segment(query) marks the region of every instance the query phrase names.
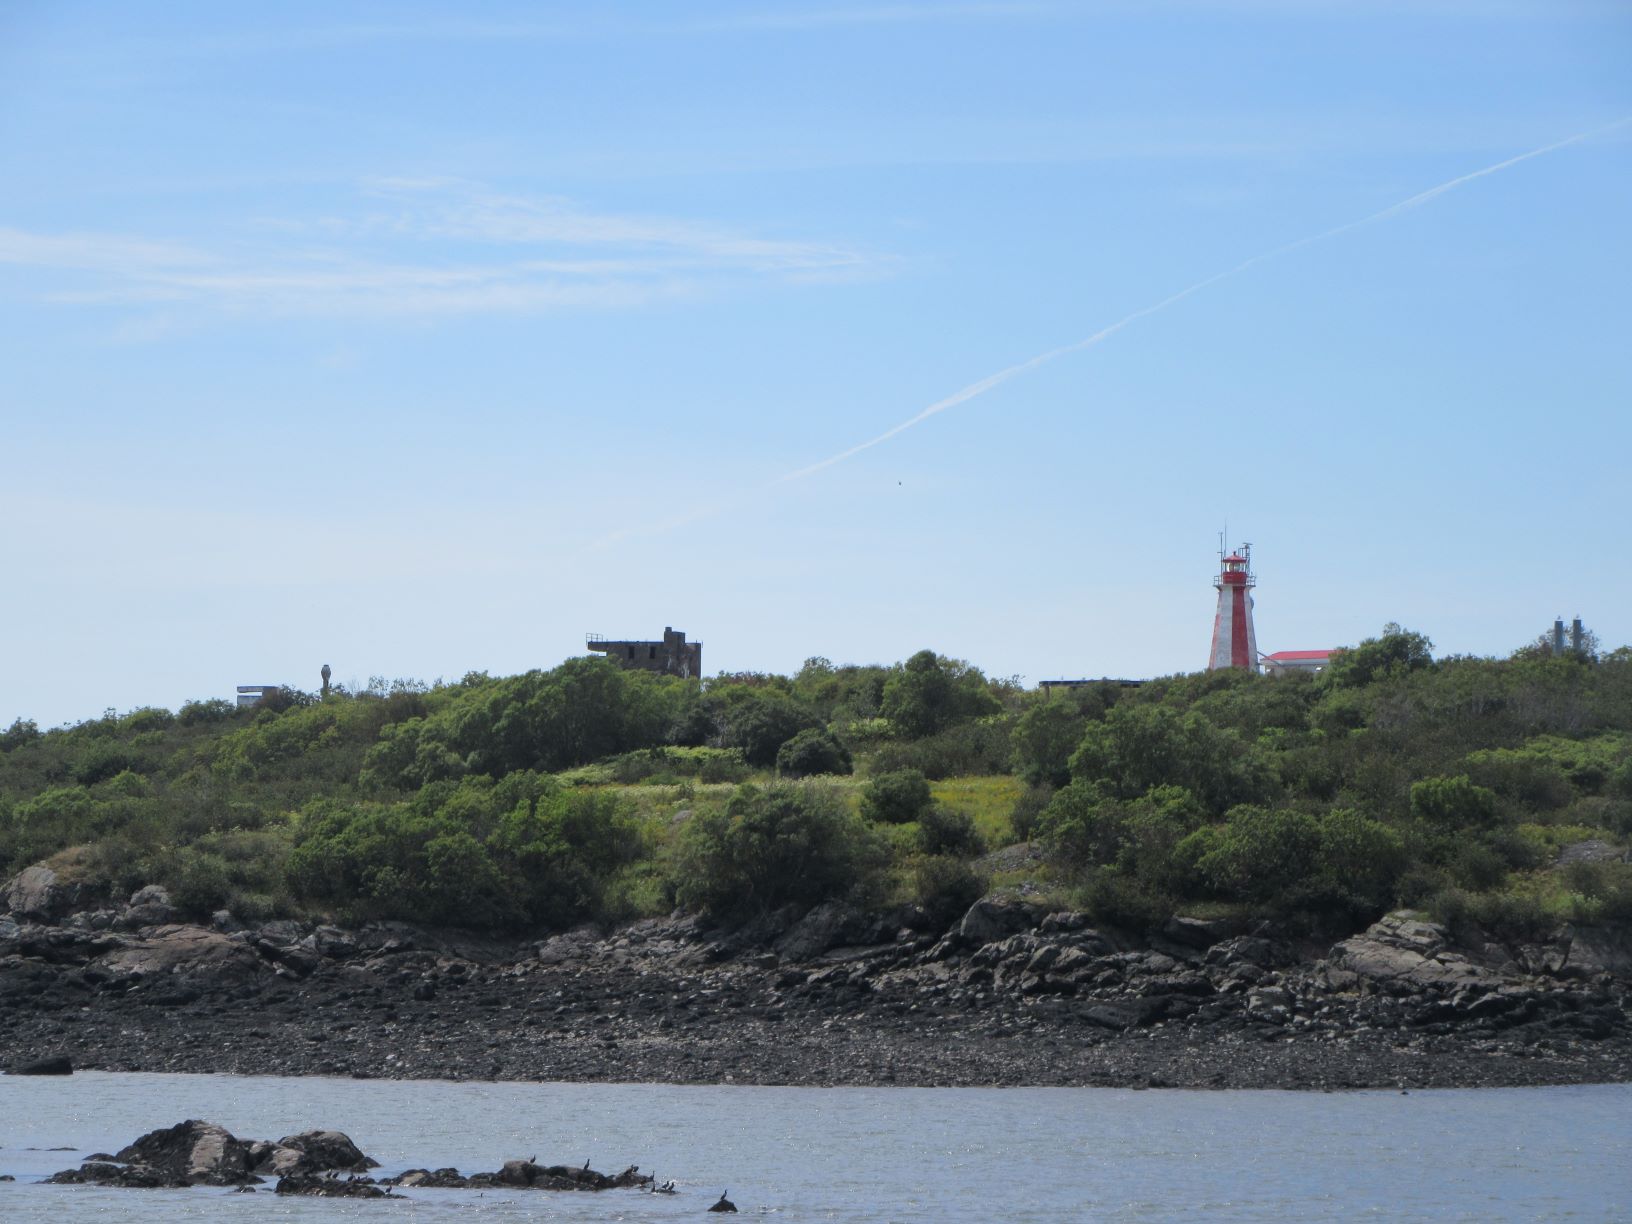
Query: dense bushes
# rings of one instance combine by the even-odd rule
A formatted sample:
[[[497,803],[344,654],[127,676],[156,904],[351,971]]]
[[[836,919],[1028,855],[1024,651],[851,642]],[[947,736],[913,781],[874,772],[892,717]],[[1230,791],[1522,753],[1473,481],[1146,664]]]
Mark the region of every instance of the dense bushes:
[[[926,855],[966,858],[981,854],[985,848],[983,840],[977,830],[972,817],[966,812],[933,805],[921,814],[917,834],[917,848]]]
[[[847,775],[853,772],[852,754],[827,731],[811,729],[799,732],[782,744],[776,755],[777,773],[784,778],[797,779],[818,775]]]
[[[1000,704],[990,691],[982,674],[962,661],[947,659],[926,649],[915,654],[883,684],[880,709],[897,734],[905,738],[917,739],[933,735],[956,723],[999,712]]]
[[[782,784],[761,788],[744,784],[722,808],[696,812],[681,834],[675,893],[680,903],[720,917],[742,918],[790,904],[808,905],[848,894],[865,900],[876,886],[885,855],[881,844],[864,823],[851,814],[838,793],[814,784]]]
[[[611,876],[642,853],[641,833],[614,796],[595,792],[561,791],[549,778],[523,770],[494,783],[484,778],[424,788],[411,802],[345,804],[323,799],[307,805],[298,820],[287,873],[296,896],[330,907],[352,918],[394,918],[476,928],[557,925],[598,917]]]
[[[1237,733],[1216,726],[1194,711],[1182,715],[1167,706],[1120,704],[1101,721],[1089,723],[1075,753],[1070,758],[1070,773],[1075,780],[1101,784],[1119,798],[1133,799],[1158,786],[1184,787],[1208,811],[1218,815],[1235,804],[1261,802],[1271,797],[1276,789],[1273,773],[1259,749],[1243,742]]]
[[[887,823],[908,823],[916,820],[931,805],[931,790],[923,773],[909,769],[879,774],[869,779],[862,793],[861,812],[872,821]]]
[[[1358,922],[1396,903],[1525,922],[1619,912],[1627,892],[1615,870],[1557,867],[1562,849],[1590,837],[1619,844],[1632,834],[1632,651],[1595,660],[1522,653],[1509,660],[1431,659],[1425,638],[1394,627],[1344,654],[1322,677],[1265,677],[1232,670],[1080,687],[1050,701],[927,650],[898,666],[839,666],[813,658],[793,677],[746,673],[699,683],[626,671],[599,657],[503,679],[473,674],[454,684],[371,683],[367,691],[318,697],[288,689],[254,710],[215,700],[103,716],[48,733],[21,719],[0,733],[0,873],[43,859],[115,896],[161,881],[189,914],[391,916],[493,929],[553,926],[671,909],[677,899],[735,921],[764,909],[852,893],[954,908],[984,879],[968,860],[984,845],[1038,837],[1047,864],[1005,855],[997,884],[1032,883],[1109,921],[1137,923],[1192,905]],[[730,788],[770,780],[773,766],[786,779],[828,774],[831,786]],[[1008,772],[1018,777],[997,787],[940,781]]]

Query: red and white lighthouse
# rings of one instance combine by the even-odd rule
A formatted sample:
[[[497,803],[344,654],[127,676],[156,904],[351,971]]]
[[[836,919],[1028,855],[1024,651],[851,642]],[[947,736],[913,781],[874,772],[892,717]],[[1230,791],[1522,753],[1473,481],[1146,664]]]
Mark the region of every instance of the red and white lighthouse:
[[[1220,573],[1214,580],[1218,598],[1208,669],[1236,668],[1257,671],[1258,657],[1252,617],[1253,601],[1250,591],[1255,585],[1255,578],[1250,569],[1250,544],[1243,544],[1239,549],[1226,553],[1221,549]]]

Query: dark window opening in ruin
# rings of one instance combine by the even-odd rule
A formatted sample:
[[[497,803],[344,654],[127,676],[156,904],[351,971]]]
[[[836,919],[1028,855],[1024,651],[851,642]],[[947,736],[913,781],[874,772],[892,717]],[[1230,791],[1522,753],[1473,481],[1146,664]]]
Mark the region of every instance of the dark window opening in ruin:
[[[655,644],[648,647],[648,659],[656,660],[657,655],[657,648]]]
[[[635,656],[635,649],[632,645],[627,648],[628,652],[628,658],[633,659]]]

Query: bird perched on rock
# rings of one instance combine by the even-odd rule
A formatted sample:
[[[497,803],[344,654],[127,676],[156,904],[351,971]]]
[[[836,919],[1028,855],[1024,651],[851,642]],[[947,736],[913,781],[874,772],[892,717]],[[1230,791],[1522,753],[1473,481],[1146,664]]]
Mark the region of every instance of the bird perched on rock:
[[[739,1209],[728,1199],[726,1190],[722,1190],[721,1198],[707,1209],[710,1212],[723,1212],[736,1213]]]

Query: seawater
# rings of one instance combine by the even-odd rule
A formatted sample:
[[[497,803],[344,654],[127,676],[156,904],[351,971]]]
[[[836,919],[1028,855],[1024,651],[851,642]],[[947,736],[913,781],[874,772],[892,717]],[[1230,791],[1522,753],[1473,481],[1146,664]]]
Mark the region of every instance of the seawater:
[[[1632,1220],[1632,1086],[1343,1093],[1140,1091],[1097,1089],[836,1089],[498,1083],[81,1073],[65,1079],[0,1078],[0,1170],[19,1180],[0,1184],[0,1220],[69,1223],[97,1220],[597,1220],[664,1221],[698,1218],[723,1189],[744,1213],[796,1221],[1499,1220]],[[344,1130],[389,1173],[416,1166],[490,1170],[517,1156],[615,1171],[632,1162],[679,1184],[682,1194],[411,1191],[405,1201],[279,1199],[212,1188],[154,1191],[44,1185],[40,1179],[94,1151],[114,1151],[141,1133],[187,1118],[215,1120],[243,1138],[273,1138],[314,1127]]]

